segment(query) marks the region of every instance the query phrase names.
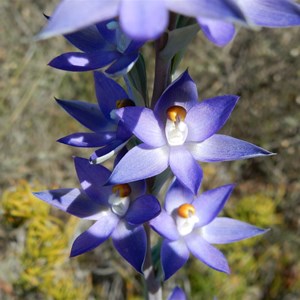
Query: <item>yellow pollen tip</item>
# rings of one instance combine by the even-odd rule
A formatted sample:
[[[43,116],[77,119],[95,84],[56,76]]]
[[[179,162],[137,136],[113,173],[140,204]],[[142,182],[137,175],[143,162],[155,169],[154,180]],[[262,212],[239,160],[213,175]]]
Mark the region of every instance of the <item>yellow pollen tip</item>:
[[[132,100],[128,99],[119,99],[121,100],[117,100],[116,103],[116,108],[119,108],[117,109],[130,106],[135,106],[135,104]]]
[[[127,184],[118,184],[113,186],[112,191],[114,194],[118,194],[121,197],[126,197],[130,195],[131,193],[131,189],[129,185]]]
[[[186,203],[186,204],[181,205],[177,210],[178,215],[183,218],[189,218],[190,216],[195,214],[195,209],[193,205],[189,204]]]
[[[167,109],[167,118],[172,121],[175,122],[179,119],[181,121],[183,121],[185,119],[187,111],[186,113],[186,111],[183,107],[179,106],[172,106]]]

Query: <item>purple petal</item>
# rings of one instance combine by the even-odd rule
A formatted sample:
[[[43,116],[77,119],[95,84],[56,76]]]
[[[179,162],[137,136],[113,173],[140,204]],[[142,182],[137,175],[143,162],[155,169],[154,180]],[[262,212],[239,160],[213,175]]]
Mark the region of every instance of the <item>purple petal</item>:
[[[189,190],[191,189],[186,188],[179,180],[175,180],[171,185],[169,189],[166,194],[165,204],[165,208],[168,213],[171,214],[173,213],[175,209],[176,209],[183,204],[192,202],[194,198],[194,193]]]
[[[223,208],[227,200],[230,196],[235,185],[225,185],[220,187],[207,191],[203,193],[197,198],[193,201],[193,205],[196,209],[196,213],[199,219],[199,223],[197,223],[197,227],[201,227],[211,222],[219,213]]]
[[[133,201],[130,206],[125,216],[125,220],[129,223],[133,225],[139,225],[149,221],[154,218],[160,213],[161,209],[160,204],[156,198],[154,196],[150,195],[143,195]]]
[[[141,40],[132,40],[126,49],[124,53],[125,54],[129,54],[134,52],[138,52],[138,51],[145,43],[145,41]]]
[[[38,36],[41,40],[47,38],[57,35],[64,34],[76,31],[80,29],[96,23],[102,21],[112,18],[116,16],[118,12],[119,0],[112,0],[90,1],[67,0],[63,0],[56,8],[50,19],[48,23]]]
[[[119,220],[117,216],[112,213],[107,213],[102,215],[100,219],[95,223],[86,231],[84,232],[76,238],[72,246],[71,252],[70,256],[73,257],[82,254],[91,250],[95,248],[101,244],[109,238],[113,231],[116,227]]]
[[[125,55],[124,55],[119,58],[109,67],[104,72],[112,76],[118,76],[127,74],[132,68],[137,60],[139,56],[139,54],[137,51],[136,53]]]
[[[141,196],[146,194],[147,187],[146,184],[145,180],[141,180],[139,181],[133,182],[129,184],[131,188],[131,195],[129,195],[133,198],[131,199],[135,199]]]
[[[230,270],[226,259],[222,253],[216,248],[211,245],[198,235],[192,233],[185,238],[186,242],[186,244],[191,253],[198,259],[210,267],[218,271],[223,272],[229,274]]]
[[[72,189],[66,189],[50,190],[33,193],[35,196],[53,206],[78,217],[91,220],[97,220],[99,213],[104,209],[99,204],[93,201],[84,193],[80,190],[76,188]]]
[[[182,289],[178,287],[175,287],[172,292],[168,297],[167,300],[187,300],[186,296]]]
[[[104,132],[100,134],[96,133],[92,133],[78,132],[80,133],[75,133],[64,137],[57,140],[58,142],[69,145],[69,146],[80,147],[99,147],[107,145],[109,143],[116,138],[116,133],[114,132]]]
[[[124,89],[120,85],[110,78],[109,78],[100,72],[94,72],[94,78],[96,94],[99,106],[101,110],[108,120],[111,120],[110,114],[112,110],[117,108],[116,104],[117,100],[126,99],[128,98],[128,96]],[[117,121],[112,120],[113,123]]]
[[[142,0],[138,1],[126,0],[121,1],[120,14],[120,23],[122,28],[124,32],[132,38],[137,40],[154,39],[158,37],[166,28],[168,23],[168,12],[164,5],[164,1],[154,1]]]
[[[175,0],[177,1],[170,0],[166,0],[166,4],[168,8],[172,11],[188,16],[193,17],[197,17],[201,16],[209,18],[225,20],[235,20],[243,23],[246,21],[245,17],[243,13],[238,6],[240,4],[236,4],[236,0],[230,1],[232,0],[208,0]]]
[[[202,235],[205,240],[210,243],[217,244],[225,244],[246,239],[252,237],[266,233],[268,231],[249,224],[244,222],[239,221],[234,219],[222,217],[223,218],[217,218],[207,225],[202,228]]]
[[[168,148],[164,147],[152,149],[144,144],[135,147],[128,152],[121,160],[115,168],[110,178],[109,182],[114,184],[117,183],[126,183],[139,180],[148,178],[156,175],[164,171],[168,166]]]
[[[232,137],[223,135],[215,134],[208,139],[200,143],[190,143],[187,147],[197,161],[198,160],[204,162],[210,162],[227,161],[238,160],[261,156],[268,156],[274,154],[264,149],[242,140],[237,139]]]
[[[172,241],[180,239],[179,238],[179,236],[176,225],[172,216],[168,214],[165,210],[162,210],[160,214],[155,218],[150,221],[151,228],[155,231],[160,235],[165,238]]]
[[[98,105],[86,102],[74,100],[62,100],[56,99],[57,103],[68,113],[75,119],[84,126],[89,129],[96,132],[99,131],[108,130],[111,125],[107,123],[107,119],[103,115],[99,109]]]
[[[97,203],[101,205],[107,205],[108,198],[111,193],[111,187],[107,186],[103,186],[107,181],[111,173],[110,171],[101,165],[90,165],[89,160],[75,156],[74,160],[76,171],[81,185],[83,189],[89,197]]]
[[[69,42],[80,50],[84,52],[91,52],[97,50],[105,49],[107,45],[107,42],[103,38],[99,32],[99,31],[95,25],[91,25],[91,26],[85,28],[79,31],[69,34],[65,35],[65,37]]]
[[[270,27],[282,27],[295,26],[300,25],[300,5],[292,1],[286,0],[245,0],[239,2],[239,7],[244,11],[250,22],[256,25]]]
[[[121,221],[117,227],[114,231],[112,235],[113,244],[116,249],[124,259],[128,261],[138,272],[142,273],[142,268],[146,252],[146,246],[147,242],[146,235],[143,225],[137,226],[129,225]]]
[[[188,126],[188,134],[187,141],[199,142],[203,141],[211,136],[221,129],[229,117],[237,102],[239,97],[232,95],[228,95],[224,96],[221,96],[205,100],[200,103],[195,105],[188,112],[185,121]]]
[[[182,75],[171,84],[165,91],[159,99],[155,106],[154,111],[155,115],[157,116],[159,120],[166,120],[166,112],[169,107],[177,105],[184,107],[187,111],[195,105],[198,101],[198,96],[197,89],[196,85],[186,70]]]
[[[93,164],[99,164],[107,160],[112,157],[116,154],[121,150],[122,150],[128,141],[120,140],[116,140],[114,141],[108,145],[101,148],[95,151],[90,157],[90,163]]]
[[[168,279],[175,273],[185,264],[189,257],[189,251],[183,240],[181,240],[175,241],[163,240],[161,251],[161,261],[164,272],[165,278],[164,276],[164,280]]]
[[[153,147],[160,147],[166,144],[165,134],[158,121],[155,117],[153,111],[147,108],[139,107],[127,107],[116,110],[116,114],[128,129],[141,140],[146,144]]]
[[[222,47],[226,45],[234,38],[235,34],[235,28],[233,24],[226,22],[209,18],[199,17],[197,20],[202,30],[202,31],[209,40],[216,45],[220,47]]]
[[[169,161],[170,167],[172,171],[179,181],[189,189],[196,195],[198,190],[199,189],[203,174],[202,170],[198,163],[195,160],[191,154],[185,148],[180,146],[181,147],[170,147],[170,154]]]
[[[79,52],[73,52],[65,53],[55,58],[49,62],[49,66],[62,70],[68,71],[79,72],[94,70],[104,67],[108,65],[112,62],[120,57],[119,52],[107,50],[109,51],[99,50],[101,51],[96,51],[83,53]]]

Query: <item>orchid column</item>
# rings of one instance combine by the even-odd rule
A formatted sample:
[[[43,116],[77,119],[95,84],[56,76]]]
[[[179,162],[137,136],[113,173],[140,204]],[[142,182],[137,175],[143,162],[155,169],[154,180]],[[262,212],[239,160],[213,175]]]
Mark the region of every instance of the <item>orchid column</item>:
[[[262,234],[267,231],[241,221],[218,216],[233,191],[234,185],[228,184],[200,193],[203,174],[200,162],[213,162],[237,160],[273,155],[268,151],[248,142],[218,133],[229,117],[239,99],[237,95],[223,95],[199,101],[196,84],[186,70],[174,81],[173,77],[185,49],[200,29],[211,42],[218,46],[224,46],[234,39],[236,24],[252,27],[256,26],[279,27],[296,26],[300,24],[300,8],[296,3],[286,0],[218,0],[212,1],[194,0],[62,0],[38,37],[43,38],[63,34],[65,38],[81,51],[61,54],[50,62],[50,66],[66,71],[79,72],[93,71],[97,104],[73,100],[57,100],[58,104],[91,132],[77,132],[57,140],[70,146],[95,148],[88,159],[75,157],[74,162],[81,188],[50,190],[34,193],[38,198],[64,211],[81,218],[96,221],[89,229],[77,237],[72,247],[71,256],[77,256],[95,248],[111,237],[117,252],[145,279],[148,299],[162,299],[161,286],[185,264],[191,254],[208,266],[220,272],[231,273],[227,261],[223,254],[211,244],[225,244]],[[148,96],[146,65],[141,50],[144,44],[153,42],[155,49],[155,73],[152,97]],[[153,246],[150,237],[153,229],[159,235],[160,259],[152,263],[151,253]],[[169,299],[184,299],[184,293],[177,287]],[[109,170],[100,164],[109,159],[113,161],[113,169]],[[124,77],[124,87],[114,80],[118,77]],[[167,186],[167,194],[158,193],[163,185]],[[161,268],[153,268],[159,263]]]

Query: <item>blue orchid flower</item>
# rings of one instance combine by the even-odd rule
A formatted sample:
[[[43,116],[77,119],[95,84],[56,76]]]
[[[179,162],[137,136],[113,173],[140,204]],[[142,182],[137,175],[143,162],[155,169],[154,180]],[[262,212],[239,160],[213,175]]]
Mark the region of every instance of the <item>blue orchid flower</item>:
[[[223,217],[216,217],[223,208],[233,189],[234,185],[226,185],[207,191],[196,197],[177,180],[175,180],[170,187],[166,195],[165,206],[157,217],[150,221],[150,226],[164,238],[161,249],[161,262],[164,272],[165,280],[169,279],[173,274],[185,264],[189,257],[190,253],[205,264],[214,269],[221,272],[231,273],[226,259],[220,251],[210,244],[226,244],[263,234],[268,231],[234,219]]]
[[[183,290],[180,288],[176,286],[170,294],[167,299],[168,300],[187,300],[187,298]]]
[[[92,154],[90,159],[92,163],[101,163],[115,154],[123,147],[124,147],[132,134],[114,115],[114,111],[118,108],[129,105],[135,105],[134,101],[130,99],[126,92],[118,83],[99,72],[94,72],[94,76],[96,95],[98,101],[98,105],[87,102],[72,100],[57,100],[57,103],[76,120],[93,132],[80,132],[69,135],[59,139],[58,142],[77,147],[101,147]]]
[[[104,67],[109,66],[104,72],[112,76],[123,75],[129,72],[139,57],[139,50],[145,42],[143,41],[135,41],[131,39],[123,33],[117,21],[113,20],[109,20],[88,27],[74,33],[65,35],[65,38],[76,47],[83,52],[71,52],[65,53],[53,59],[49,64],[52,67],[63,70],[80,72],[85,71],[96,70]]]
[[[57,7],[53,14],[52,18],[40,34],[40,38],[45,38],[60,34],[70,33],[99,22],[113,18],[118,16],[122,30],[129,36],[134,39],[141,40],[155,39],[160,36],[167,27],[169,19],[169,11],[177,13],[186,16],[196,18],[199,24],[207,38],[218,46],[225,46],[234,36],[235,32],[234,23],[250,26],[279,27],[296,26],[300,26],[300,5],[290,0],[179,0],[92,0],[83,1],[73,0],[63,0]]]
[[[110,175],[110,171],[101,165],[91,165],[87,159],[76,157],[74,159],[77,174],[81,185],[81,189],[76,188],[66,189],[49,190],[33,193],[36,197],[68,213],[83,219],[96,221],[91,227],[76,238],[72,246],[70,257],[79,255],[91,250],[98,246],[111,237],[114,246],[121,256],[129,262],[138,272],[142,272],[142,268],[146,252],[146,234],[142,224],[150,220],[158,215],[160,211],[160,205],[157,199],[151,195],[145,195],[146,186],[144,181],[126,184],[111,186],[105,184]]]
[[[225,124],[238,100],[238,96],[230,95],[220,96],[199,102],[196,85],[186,71],[166,89],[156,104],[153,112],[150,108],[136,107],[125,107],[117,110],[116,114],[124,124],[136,137],[140,139],[143,143],[133,148],[122,158],[113,171],[110,182],[115,183],[129,182],[152,177],[164,171],[169,166],[176,177],[188,188],[196,194],[202,179],[202,170],[197,161],[206,162],[231,161],[273,154],[268,151],[249,143],[226,135],[216,134]]]

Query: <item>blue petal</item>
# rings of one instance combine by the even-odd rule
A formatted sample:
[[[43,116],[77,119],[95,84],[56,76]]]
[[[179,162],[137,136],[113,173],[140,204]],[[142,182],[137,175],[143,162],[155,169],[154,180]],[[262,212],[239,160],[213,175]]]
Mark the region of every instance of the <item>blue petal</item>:
[[[121,140],[117,139],[108,145],[101,148],[95,151],[90,157],[90,163],[95,164],[99,164],[109,159],[123,149],[128,141],[126,140]]]
[[[160,204],[156,198],[154,196],[150,195],[143,195],[133,201],[130,206],[124,218],[129,223],[133,225],[139,225],[149,221],[154,218],[160,213],[161,209]]]
[[[186,115],[185,122],[188,126],[188,134],[187,141],[199,142],[203,141],[211,136],[221,129],[229,117],[237,102],[239,98],[238,96],[230,95],[226,95],[205,100],[191,108]]]
[[[107,205],[108,197],[112,192],[111,187],[107,186],[103,186],[107,181],[111,173],[108,169],[101,165],[90,165],[89,160],[75,156],[74,160],[76,171],[82,187],[86,193],[92,200],[101,205]]]
[[[101,244],[108,239],[115,228],[119,220],[113,213],[107,213],[102,215],[100,219],[95,223],[86,231],[84,232],[76,238],[72,246],[71,252],[70,256],[73,257],[82,254],[91,250],[95,248]]]
[[[99,31],[95,25],[91,25],[91,26],[85,28],[81,30],[64,36],[68,41],[80,50],[84,52],[91,52],[97,50],[105,49],[107,45],[107,43],[103,38],[99,32]]]
[[[82,53],[84,52],[71,52],[65,53],[55,58],[49,62],[49,66],[62,70],[78,72],[90,71],[99,69],[108,65],[115,60],[119,58],[120,54],[118,52],[109,50],[108,51],[100,50],[98,51],[88,52]]]
[[[75,187],[74,189],[65,189],[49,190],[38,192],[32,193],[38,198],[53,206],[80,218],[95,220],[99,217],[96,216],[104,209],[99,204],[91,200],[85,193]]]
[[[225,244],[235,242],[266,233],[268,231],[238,220],[223,217],[221,218],[217,218],[207,225],[202,228],[202,235],[205,240],[210,243],[217,244]]]
[[[132,40],[126,49],[124,53],[125,54],[129,54],[134,52],[138,52],[138,51],[145,43],[145,41],[141,40]]]
[[[198,197],[192,203],[196,210],[196,213],[199,219],[199,223],[196,223],[197,227],[201,227],[211,222],[220,212],[223,208],[226,202],[230,196],[235,185],[225,185],[220,187],[207,191],[203,193]]]
[[[114,231],[112,235],[113,244],[116,249],[124,259],[128,261],[138,272],[142,273],[143,271],[142,269],[144,260],[146,253],[146,248],[147,240],[145,231],[143,225],[137,226],[129,225],[124,222],[120,221],[117,227]]]
[[[117,108],[116,104],[117,100],[127,99],[129,97],[125,91],[120,85],[110,78],[109,78],[100,72],[94,72],[94,78],[96,94],[99,106],[101,110],[106,117],[106,118],[111,120],[111,121],[116,123],[116,121],[112,120],[110,114],[113,110]]]
[[[186,296],[182,289],[178,287],[175,287],[172,292],[168,297],[167,300],[187,300]]]
[[[164,276],[164,280],[168,279],[175,273],[185,264],[189,257],[189,251],[183,240],[174,241],[170,241],[165,239],[162,244],[161,253],[161,261],[165,277]]]
[[[80,147],[99,147],[107,145],[109,143],[116,138],[116,133],[114,132],[104,132],[100,134],[95,133],[91,133],[79,132],[80,133],[75,133],[64,137],[57,140],[58,142],[69,145],[69,146]]]
[[[182,146],[176,147],[170,147],[170,152],[169,161],[170,167],[172,171],[179,181],[189,189],[195,194],[197,194],[199,188],[203,177],[203,172],[199,164],[195,160],[191,154]]]
[[[210,267],[218,271],[227,273],[227,274],[231,273],[226,259],[222,253],[216,248],[211,245],[207,242],[200,236],[196,234],[193,233],[185,237],[186,244],[191,253],[198,259]]]
[[[177,179],[170,185],[169,189],[166,194],[165,204],[165,208],[168,213],[171,214],[173,213],[175,209],[176,209],[183,204],[192,202],[194,198],[194,194],[191,190],[187,188]]]
[[[107,119],[104,117],[99,108],[96,104],[81,101],[73,100],[62,100],[56,99],[57,103],[68,113],[75,119],[84,126],[89,129],[96,132],[99,131],[108,130],[110,126],[107,123]]]
[[[140,144],[142,145],[137,146],[132,149],[123,157],[115,168],[109,180],[109,182],[113,184],[118,183],[126,183],[139,180],[148,178],[156,175],[164,171],[168,166],[168,148],[166,147],[157,148],[153,149],[144,144]]]
[[[235,34],[235,28],[233,24],[226,22],[218,20],[200,17],[197,19],[202,31],[209,40],[216,45],[220,47],[222,47],[226,45],[234,38]]]
[[[138,52],[132,54],[124,55],[119,58],[108,67],[104,72],[112,76],[118,76],[127,74],[132,68],[137,60],[138,60],[139,55]]]
[[[117,16],[118,12],[119,1],[117,0],[86,1],[70,0],[62,0],[56,8],[50,19],[48,23],[38,36],[41,39],[43,39],[62,34],[70,33],[91,25]]]
[[[116,114],[127,128],[136,136],[142,141],[146,144],[153,147],[160,147],[166,144],[165,134],[161,124],[159,122],[155,117],[153,111],[147,108],[139,107],[127,107],[116,110]]]
[[[184,107],[187,111],[195,105],[198,101],[198,94],[196,85],[188,73],[188,71],[186,71],[167,88],[159,99],[155,106],[154,111],[155,115],[157,116],[159,120],[166,120],[166,113],[167,109],[171,106],[175,106],[176,105]]]
[[[269,156],[274,154],[264,149],[242,140],[237,139],[232,137],[218,134],[215,134],[206,140],[200,143],[191,143],[186,146],[190,151],[196,160],[204,162],[210,162],[227,161],[238,160],[256,157],[261,156]]]
[[[160,214],[155,218],[150,221],[151,228],[155,231],[160,235],[165,238],[172,241],[180,239],[179,238],[179,236],[177,228],[175,223],[173,217],[164,210],[162,210]]]

